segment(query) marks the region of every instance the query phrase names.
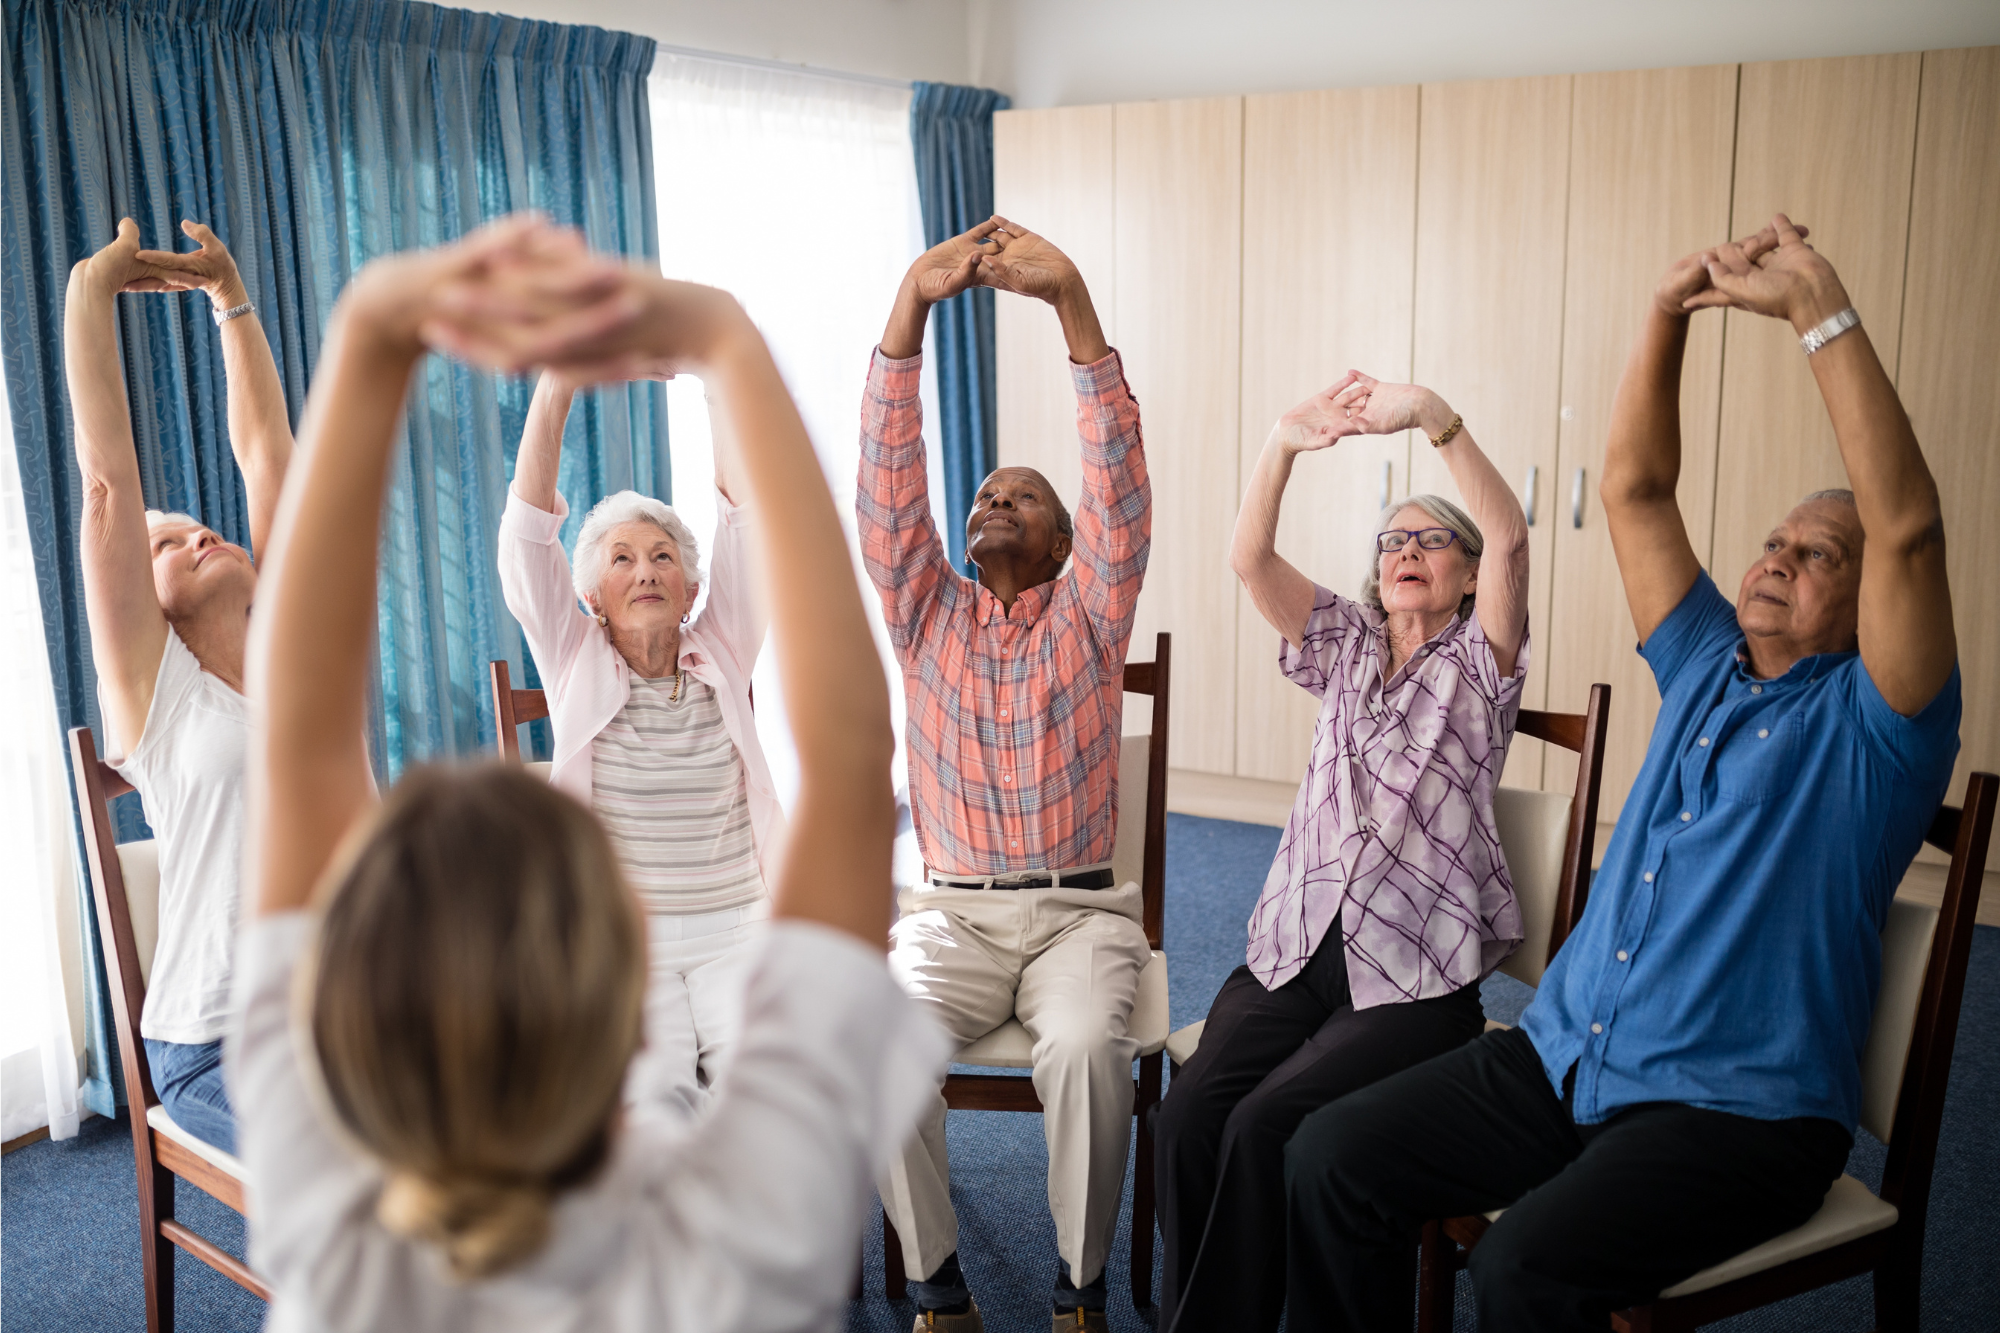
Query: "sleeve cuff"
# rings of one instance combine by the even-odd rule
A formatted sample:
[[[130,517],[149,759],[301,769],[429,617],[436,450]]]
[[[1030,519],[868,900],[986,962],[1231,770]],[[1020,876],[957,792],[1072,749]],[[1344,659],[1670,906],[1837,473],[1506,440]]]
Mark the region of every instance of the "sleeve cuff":
[[[874,351],[870,368],[869,389],[875,397],[890,401],[902,401],[915,400],[920,394],[921,380],[922,352],[908,358],[897,359],[887,357],[878,345]]]
[[[554,544],[558,542],[561,528],[569,513],[566,501],[559,491],[555,498],[555,511],[546,511],[520,497],[509,487],[499,534],[541,544]]]
[[[1121,354],[1113,348],[1105,357],[1087,365],[1071,364],[1074,385],[1079,396],[1100,404],[1122,397],[1131,397],[1123,372]]]

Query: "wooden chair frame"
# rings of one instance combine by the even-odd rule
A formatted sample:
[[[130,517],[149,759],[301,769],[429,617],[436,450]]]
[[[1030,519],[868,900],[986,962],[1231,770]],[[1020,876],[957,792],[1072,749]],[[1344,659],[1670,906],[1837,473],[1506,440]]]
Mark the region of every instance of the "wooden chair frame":
[[[148,1333],[172,1333],[174,1326],[174,1251],[178,1246],[258,1297],[268,1301],[272,1291],[241,1261],[178,1221],[175,1215],[175,1179],[184,1180],[240,1213],[246,1212],[242,1182],[173,1139],[153,1133],[146,1114],[159,1103],[139,1030],[145,991],[124,879],[108,807],[110,800],[134,788],[98,757],[92,731],[79,727],[69,731],[70,753],[93,895],[103,946],[112,1015],[118,1040],[134,1150],[142,1241],[142,1262]]]
[[[544,689],[512,689],[509,664],[504,658],[490,661],[489,671],[496,724],[496,742],[502,758],[517,760],[521,757],[517,728],[523,724],[550,716],[550,711]]]
[[[1615,1313],[1612,1324],[1626,1333],[1668,1333],[1719,1320],[1855,1276],[1873,1275],[1877,1330],[1914,1333],[1918,1326],[1923,1242],[1932,1177],[1971,944],[2000,785],[2000,776],[1976,771],[1969,776],[1963,807],[1941,806],[1925,840],[1952,856],[1923,981],[1890,1137],[1879,1197],[1899,1210],[1891,1227],[1711,1288]],[[1452,1325],[1456,1272],[1490,1225],[1482,1215],[1428,1222],[1421,1241],[1419,1333],[1442,1333]]]
[[[1159,632],[1153,662],[1125,663],[1123,691],[1152,696],[1153,706],[1149,745],[1142,877],[1143,926],[1151,949],[1163,949],[1170,686],[1171,634]],[[1164,1051],[1139,1057],[1133,1110],[1136,1117],[1130,1278],[1134,1303],[1144,1309],[1152,1304],[1155,1215],[1153,1144],[1149,1114],[1161,1097]],[[1008,1074],[970,1074],[953,1072],[944,1081],[943,1094],[949,1109],[1041,1113],[1043,1108],[1029,1076]],[[906,1277],[899,1237],[884,1213],[885,1292],[890,1299],[902,1299],[906,1292]]]

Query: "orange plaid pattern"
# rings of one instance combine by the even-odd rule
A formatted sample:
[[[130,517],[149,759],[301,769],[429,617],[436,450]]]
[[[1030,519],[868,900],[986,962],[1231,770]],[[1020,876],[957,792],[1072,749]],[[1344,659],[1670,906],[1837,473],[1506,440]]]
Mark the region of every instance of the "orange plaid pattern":
[[[971,876],[1030,869],[1067,869],[1110,861],[1116,834],[1123,665],[1150,547],[1151,500],[1137,409],[1115,351],[1090,366],[1073,366],[1083,464],[1083,494],[1075,509],[1072,559],[1058,580],[1022,592],[1010,613],[990,591],[954,570],[930,515],[919,393],[921,357],[891,360],[876,350],[863,411],[857,514],[864,561],[879,594],[908,695],[906,742],[915,828],[927,866],[934,872]]]

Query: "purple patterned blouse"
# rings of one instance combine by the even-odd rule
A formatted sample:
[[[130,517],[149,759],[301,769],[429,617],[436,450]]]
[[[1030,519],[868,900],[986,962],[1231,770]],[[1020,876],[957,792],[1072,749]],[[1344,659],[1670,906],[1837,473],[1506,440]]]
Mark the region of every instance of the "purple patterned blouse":
[[[1249,927],[1248,967],[1273,991],[1298,974],[1340,911],[1352,1004],[1357,1009],[1442,995],[1480,980],[1517,946],[1524,931],[1492,814],[1493,797],[1515,726],[1530,654],[1525,633],[1513,675],[1504,680],[1476,616],[1456,622],[1427,642],[1385,683],[1384,613],[1318,586],[1302,649],[1281,640],[1280,665],[1290,679],[1322,699],[1308,768]]]

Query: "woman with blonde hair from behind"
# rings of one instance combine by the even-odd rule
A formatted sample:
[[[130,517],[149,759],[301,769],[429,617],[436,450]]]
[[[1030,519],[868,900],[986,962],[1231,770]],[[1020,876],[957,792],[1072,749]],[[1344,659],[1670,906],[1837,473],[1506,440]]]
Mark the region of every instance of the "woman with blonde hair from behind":
[[[251,1263],[274,1285],[273,1328],[773,1330],[826,1326],[845,1297],[870,1179],[909,1131],[946,1051],[889,979],[884,962],[893,826],[888,697],[831,500],[796,412],[756,329],[728,295],[589,256],[574,235],[514,218],[449,247],[377,261],[352,281],[334,317],[301,435],[302,461],[284,496],[251,663],[254,730],[250,874],[257,916],[241,939],[239,1009],[227,1059],[251,1183]],[[571,375],[617,377],[643,360],[702,374],[733,421],[746,485],[764,513],[765,567],[789,571],[771,590],[780,671],[803,769],[792,842],[773,879],[773,925],[749,971],[740,1049],[716,1092],[716,1114],[689,1128],[622,1113],[621,1087],[640,1038],[647,942],[638,904],[601,826],[575,799],[513,767],[419,770],[376,802],[362,738],[381,508],[403,392],[428,346],[509,372],[555,364]]]

